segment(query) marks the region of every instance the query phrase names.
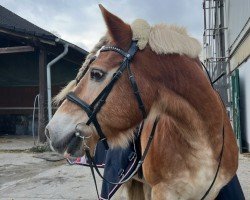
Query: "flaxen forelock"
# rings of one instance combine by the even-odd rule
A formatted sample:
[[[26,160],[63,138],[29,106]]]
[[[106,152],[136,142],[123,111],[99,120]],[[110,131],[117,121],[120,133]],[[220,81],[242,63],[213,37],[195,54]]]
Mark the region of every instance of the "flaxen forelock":
[[[75,79],[71,81],[53,98],[53,104],[57,106],[58,104],[59,106],[60,102],[64,100],[67,94],[75,88],[77,84],[77,82],[79,82],[82,77],[86,72],[89,66],[89,64],[100,48],[107,43],[108,39],[107,35],[104,35],[99,41],[89,53],[86,58],[84,62],[79,70],[77,75]]]

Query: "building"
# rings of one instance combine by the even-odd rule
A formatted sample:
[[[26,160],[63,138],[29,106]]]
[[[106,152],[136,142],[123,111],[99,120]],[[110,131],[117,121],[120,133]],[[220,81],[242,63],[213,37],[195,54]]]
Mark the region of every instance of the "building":
[[[38,118],[38,133],[40,141],[45,141],[44,128],[48,120],[47,81],[47,66],[53,60],[53,64],[51,68],[52,96],[58,92],[60,88],[75,77],[80,67],[86,56],[87,52],[79,47],[61,39],[49,32],[37,26],[22,18],[0,5],[0,98],[0,134],[18,134],[31,133],[31,126],[34,113],[36,118]],[[33,111],[34,103],[35,98],[39,100],[39,105],[35,105],[36,112]]]
[[[240,150],[242,152],[250,151],[250,58],[249,60],[250,52],[250,0],[203,0],[204,18],[204,62],[213,80],[214,80],[222,74],[225,73],[215,84],[215,88],[219,91],[227,108],[229,116],[232,122]]]

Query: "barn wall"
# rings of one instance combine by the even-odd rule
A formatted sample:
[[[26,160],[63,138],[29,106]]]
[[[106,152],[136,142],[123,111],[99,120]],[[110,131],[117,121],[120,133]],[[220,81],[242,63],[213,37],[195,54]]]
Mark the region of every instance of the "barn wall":
[[[0,91],[1,97],[5,97],[0,99],[0,134],[6,134],[13,135],[11,134],[20,135],[26,134],[31,135],[32,133],[32,129],[31,124],[32,126],[33,112],[33,108],[35,96],[40,92],[38,86],[28,86],[24,87],[0,87]],[[52,86],[52,95],[56,95],[63,86]],[[35,130],[37,130],[37,118],[38,110],[35,110]],[[37,109],[37,103],[35,108]]]
[[[30,86],[39,86],[38,55],[35,51],[30,53],[6,54],[0,55],[0,87],[13,86],[11,87]],[[71,80],[75,78],[79,68],[79,65],[74,64],[66,60],[62,59],[54,65],[52,66],[51,71],[52,77],[51,75],[53,85],[64,85]],[[56,57],[53,55],[48,55],[48,62]]]
[[[1,54],[0,57],[0,75],[1,73],[0,82],[0,87],[16,86],[20,87],[21,86],[37,86],[38,84],[38,73],[39,75],[38,66],[38,55],[34,52],[30,52],[28,53],[6,54]]]
[[[31,127],[32,121],[34,100],[37,94],[39,94],[39,81],[38,60],[38,56],[36,52],[30,52],[28,53],[6,54],[0,55],[0,102],[0,134],[31,134]],[[75,66],[71,63],[67,61],[63,60],[54,65],[52,69],[52,95],[57,94],[62,87],[70,80],[74,78],[78,70],[78,66]],[[51,55],[48,57],[49,61],[55,57]],[[36,110],[36,114],[35,118],[37,123],[37,115],[38,111]]]
[[[39,92],[39,90],[38,86],[29,86],[23,87],[25,86],[21,87],[0,87],[0,94],[5,98],[0,98],[0,114],[31,114],[32,112],[33,104],[35,97]]]
[[[47,101],[46,94],[46,89],[42,80],[41,76],[39,76],[39,71],[46,70],[46,64],[52,60],[64,50],[64,46],[58,43],[54,45],[54,42],[48,43],[39,42],[40,38],[34,38],[30,40],[25,37],[22,37],[20,32],[16,35],[9,34],[6,32],[0,32],[0,47],[3,48],[7,47],[28,46],[34,47],[34,51],[24,52],[23,53],[19,47],[19,50],[11,53],[3,52],[0,55],[0,134],[31,134],[31,125],[33,113],[33,106],[36,95],[40,93],[43,94],[44,98],[40,98],[41,101],[39,115],[39,130],[42,134],[39,136],[43,136],[43,125],[47,123],[46,118]],[[54,65],[51,67],[52,89],[52,94],[53,96],[58,93],[60,89],[66,85],[70,80],[74,79],[82,62],[83,62],[87,52],[80,49],[70,47],[66,56]],[[45,50],[44,59],[45,63],[39,64],[41,50]],[[38,110],[36,110],[36,122],[37,120]],[[43,115],[40,113],[46,113]]]

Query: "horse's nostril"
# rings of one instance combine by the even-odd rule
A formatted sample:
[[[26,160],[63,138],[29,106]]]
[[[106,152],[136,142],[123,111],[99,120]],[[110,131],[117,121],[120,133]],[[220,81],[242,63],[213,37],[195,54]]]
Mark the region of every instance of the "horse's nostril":
[[[50,136],[48,128],[45,128],[45,136],[46,136],[48,140],[50,140]]]

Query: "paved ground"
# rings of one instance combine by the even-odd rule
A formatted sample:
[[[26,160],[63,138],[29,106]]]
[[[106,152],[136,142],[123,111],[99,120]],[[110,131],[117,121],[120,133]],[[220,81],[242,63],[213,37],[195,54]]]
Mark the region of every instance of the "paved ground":
[[[5,136],[0,136],[0,151],[7,150],[13,151],[16,150],[25,150],[33,147],[34,146],[34,142],[32,137],[30,136],[11,136],[7,135]]]
[[[246,200],[250,200],[250,153],[248,154],[246,154],[240,155],[239,162],[239,166],[238,171],[237,173],[241,184],[246,198]]]
[[[21,141],[23,139],[0,138],[0,200],[27,200],[31,199],[38,200],[55,200],[64,199],[73,200],[77,199],[84,200],[89,200],[96,199],[96,196],[93,183],[89,169],[81,166],[70,166],[63,160],[56,162],[50,162],[36,157],[46,157],[48,154],[39,154],[29,153],[23,150],[33,145],[32,140],[28,139]],[[250,200],[250,154],[240,155],[240,163],[238,173],[239,178],[243,188],[247,200]],[[18,147],[17,144],[21,144],[21,151],[18,151]],[[120,200],[126,198],[119,196],[115,198]]]
[[[23,199],[21,200],[30,199],[84,199],[88,200],[95,199],[95,193],[89,169],[78,166],[70,166],[63,161],[59,162],[49,162],[38,158],[34,158],[32,154],[24,153],[4,153],[6,154],[0,154],[0,160],[7,160],[6,157],[8,158],[8,162],[1,163],[0,170],[0,199]]]
[[[8,137],[0,137],[0,200],[59,200],[63,199],[72,200],[96,200],[96,195],[94,185],[89,168],[74,165],[74,166],[69,165],[65,160],[55,162],[47,161],[38,157],[54,158],[55,153],[31,153],[25,150],[33,146],[33,142],[32,138],[26,137],[24,138],[20,137],[16,138]],[[125,198],[118,195],[116,199],[121,200]],[[97,178],[100,184],[101,180]]]

